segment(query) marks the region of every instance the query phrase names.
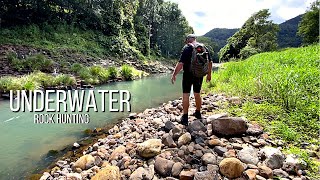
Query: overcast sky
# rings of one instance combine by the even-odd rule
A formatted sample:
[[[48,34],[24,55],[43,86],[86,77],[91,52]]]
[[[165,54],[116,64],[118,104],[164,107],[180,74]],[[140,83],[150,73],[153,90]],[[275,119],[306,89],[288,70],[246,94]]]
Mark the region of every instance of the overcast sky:
[[[246,20],[254,13],[262,9],[270,9],[271,15],[271,19],[276,23],[281,23],[298,15],[303,14],[314,0],[166,0],[178,3],[181,10],[184,15],[187,19],[189,23],[194,29],[196,35],[202,35],[214,28],[237,28],[241,27]]]

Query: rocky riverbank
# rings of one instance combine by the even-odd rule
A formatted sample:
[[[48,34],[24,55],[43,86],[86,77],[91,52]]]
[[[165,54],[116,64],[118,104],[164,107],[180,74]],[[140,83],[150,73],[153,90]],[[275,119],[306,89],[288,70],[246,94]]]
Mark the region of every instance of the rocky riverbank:
[[[84,150],[82,156],[75,161],[68,159],[63,159],[56,162],[56,166],[48,172],[43,173],[41,179],[74,179],[78,180],[85,179],[130,179],[134,180],[143,179],[178,179],[187,180],[191,179],[200,180],[233,179],[256,179],[260,180],[277,178],[297,180],[309,179],[306,169],[306,163],[293,155],[283,153],[281,146],[277,147],[279,143],[275,140],[270,139],[268,134],[257,124],[252,124],[242,117],[230,117],[227,113],[217,114],[213,113],[219,109],[222,103],[241,103],[238,98],[228,98],[222,95],[209,95],[203,96],[203,119],[199,120],[190,115],[188,127],[179,124],[180,115],[182,110],[182,103],[181,99],[168,102],[157,108],[147,109],[141,113],[133,113],[121,122],[110,129],[106,136]],[[194,101],[192,98],[191,103],[190,114],[194,112]],[[75,148],[80,148],[79,144],[75,143]]]

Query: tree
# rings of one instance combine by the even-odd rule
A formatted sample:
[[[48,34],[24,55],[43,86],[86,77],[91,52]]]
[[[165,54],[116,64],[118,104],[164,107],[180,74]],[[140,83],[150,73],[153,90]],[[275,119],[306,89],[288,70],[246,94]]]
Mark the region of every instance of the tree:
[[[217,43],[216,43],[212,40],[211,39],[211,38],[203,36],[201,36],[197,38],[197,41],[204,44],[208,49],[210,54],[213,61],[213,62],[217,63],[219,62],[218,58],[214,56],[215,54],[215,48],[216,50],[218,46]]]
[[[241,53],[248,55],[248,50],[255,53],[258,52],[264,52],[274,50],[277,48],[277,34],[280,28],[270,20],[269,21],[270,13],[268,9],[263,9],[258,12],[253,14],[235,34],[227,40],[227,45],[221,49],[219,53],[219,57],[221,61],[227,61],[231,58],[241,58],[240,53],[243,48],[247,47],[245,51],[243,51],[247,53]],[[246,56],[241,56],[244,57]]]
[[[303,16],[301,21],[299,25],[298,34],[303,38],[303,42],[306,44],[311,44],[317,42],[319,42],[319,17],[320,5],[320,1],[318,0],[316,0],[316,1],[312,3],[310,8]]]

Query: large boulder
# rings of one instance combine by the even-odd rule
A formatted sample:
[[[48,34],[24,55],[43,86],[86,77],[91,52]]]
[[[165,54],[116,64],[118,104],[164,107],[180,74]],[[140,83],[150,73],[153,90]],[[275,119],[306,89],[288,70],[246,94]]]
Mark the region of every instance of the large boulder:
[[[234,135],[240,135],[246,133],[248,126],[246,121],[244,118],[236,117],[221,117],[217,119],[213,119],[213,118],[208,117],[208,121],[210,121],[212,119],[211,124],[212,122],[212,128],[213,132],[217,134],[229,136]]]
[[[247,164],[252,164],[257,165],[259,161],[258,155],[257,151],[253,148],[249,147],[243,149],[238,152],[238,158],[243,162]]]
[[[138,144],[137,149],[140,156],[146,158],[150,158],[155,156],[161,153],[161,148],[162,144],[160,139],[150,139],[142,143]]]
[[[99,171],[96,175],[92,177],[92,180],[120,180],[121,178],[120,174],[119,167],[115,166],[111,166],[109,165],[107,166],[103,169]]]
[[[74,169],[79,168],[83,170],[85,170],[90,168],[94,165],[95,159],[92,155],[85,155],[81,157],[75,162],[75,163],[73,167]]]
[[[241,176],[244,170],[244,167],[240,160],[235,158],[226,158],[222,160],[219,165],[220,171],[223,175],[230,179],[237,178]]]
[[[160,174],[162,176],[166,177],[170,175],[172,170],[172,168],[174,164],[174,162],[170,160],[165,159],[160,157],[156,157],[155,162],[155,166],[154,164],[156,172]]]

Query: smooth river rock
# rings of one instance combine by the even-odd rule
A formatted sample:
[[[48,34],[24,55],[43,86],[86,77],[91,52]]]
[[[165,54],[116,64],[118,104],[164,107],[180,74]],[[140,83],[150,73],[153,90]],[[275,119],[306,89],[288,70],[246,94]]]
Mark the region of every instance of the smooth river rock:
[[[238,158],[243,162],[247,164],[252,164],[257,165],[259,161],[258,155],[256,150],[252,148],[248,147],[243,149],[238,152]]]
[[[219,165],[220,171],[223,175],[229,178],[235,178],[240,177],[244,170],[244,169],[243,165],[240,160],[235,158],[226,158],[222,160]]]
[[[172,170],[172,168],[174,164],[174,162],[170,160],[165,159],[160,157],[156,157],[155,162],[155,166],[154,164],[156,172],[160,174],[162,176],[166,177],[170,175]]]
[[[75,162],[75,163],[73,167],[74,169],[79,168],[83,170],[85,170],[93,166],[95,161],[95,158],[91,155],[85,155],[81,157]]]
[[[162,144],[160,139],[150,139],[142,143],[138,144],[137,149],[141,157],[150,158],[155,156],[161,153],[161,148]]]
[[[111,165],[107,166],[103,169],[98,172],[95,176],[93,176],[91,180],[120,180],[121,178],[120,174],[119,167],[115,166],[109,166]]]
[[[238,135],[245,134],[248,127],[247,123],[245,120],[245,119],[238,117],[220,117],[222,118],[214,119],[211,121],[212,125],[212,128],[213,132],[222,135],[230,136],[233,135]],[[209,120],[207,121],[210,121],[210,117],[208,117]]]

